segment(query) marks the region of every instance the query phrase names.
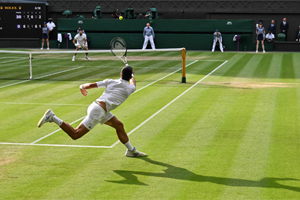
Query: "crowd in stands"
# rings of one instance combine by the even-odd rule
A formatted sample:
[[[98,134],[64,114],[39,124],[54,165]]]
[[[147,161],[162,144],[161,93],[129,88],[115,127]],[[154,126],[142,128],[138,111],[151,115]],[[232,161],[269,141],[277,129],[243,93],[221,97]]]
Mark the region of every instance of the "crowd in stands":
[[[275,20],[271,20],[271,24],[269,25],[267,30],[267,34],[266,35],[264,30],[263,36],[263,40],[265,40],[268,42],[274,42],[275,40],[275,39],[279,41],[287,41],[287,39],[289,28],[289,23],[288,23],[286,18],[283,18],[283,19],[279,26],[280,31],[281,32],[277,34],[276,32],[277,26],[276,28]],[[299,30],[297,30],[296,37],[296,41],[299,41],[300,35],[300,27],[299,25]],[[262,24],[262,22],[259,23]],[[258,30],[258,25],[257,28]],[[295,39],[290,39],[293,40]],[[257,36],[258,38],[258,35]]]

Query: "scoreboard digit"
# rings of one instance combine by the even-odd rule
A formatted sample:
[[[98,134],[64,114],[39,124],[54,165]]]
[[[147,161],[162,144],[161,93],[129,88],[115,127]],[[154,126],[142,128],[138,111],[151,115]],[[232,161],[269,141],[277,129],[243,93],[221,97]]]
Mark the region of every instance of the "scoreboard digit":
[[[39,3],[0,3],[0,38],[41,38],[41,29],[46,18],[46,8],[45,4]]]

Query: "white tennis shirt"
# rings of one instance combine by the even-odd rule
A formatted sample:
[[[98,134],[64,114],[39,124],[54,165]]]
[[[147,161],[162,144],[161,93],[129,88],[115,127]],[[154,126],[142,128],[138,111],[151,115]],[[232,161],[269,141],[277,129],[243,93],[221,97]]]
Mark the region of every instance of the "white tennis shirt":
[[[81,37],[79,33],[74,37],[76,39],[78,44],[83,45],[84,45],[85,40],[87,39],[86,34],[82,33]]]
[[[104,87],[106,88],[102,95],[95,101],[105,102],[106,104],[106,108],[107,112],[108,112],[116,108],[124,102],[135,90],[135,86],[130,84],[129,83],[128,81],[121,79],[117,80],[109,79],[104,79],[106,80],[97,82],[98,89],[100,87]]]

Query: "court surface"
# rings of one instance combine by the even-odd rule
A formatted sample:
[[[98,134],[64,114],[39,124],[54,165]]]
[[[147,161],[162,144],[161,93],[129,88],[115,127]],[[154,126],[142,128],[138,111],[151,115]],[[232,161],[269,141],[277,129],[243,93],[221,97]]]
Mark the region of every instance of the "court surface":
[[[80,84],[102,80],[107,78],[118,79],[123,63],[108,53],[100,54],[90,54],[91,61],[86,61],[83,54],[77,54],[75,62],[71,62],[72,54],[38,54],[33,57],[33,79],[29,80],[29,62],[28,55],[18,54],[0,54],[0,187],[0,196],[4,199],[300,199],[300,166],[299,157],[300,149],[299,126],[300,68],[300,53],[288,53],[214,52],[198,52],[188,51],[186,65],[187,83],[181,83],[181,52],[144,52],[128,53],[128,63],[133,66],[138,89],[122,105],[112,112],[124,125],[133,146],[148,154],[147,158],[128,158],[124,156],[126,148],[118,141],[115,130],[105,125],[97,126],[81,139],[74,141],[54,124],[50,122],[37,129],[37,123],[47,109],[51,108],[57,116],[76,127],[84,117],[88,107],[105,89],[91,89],[86,97],[82,96],[79,89]]]

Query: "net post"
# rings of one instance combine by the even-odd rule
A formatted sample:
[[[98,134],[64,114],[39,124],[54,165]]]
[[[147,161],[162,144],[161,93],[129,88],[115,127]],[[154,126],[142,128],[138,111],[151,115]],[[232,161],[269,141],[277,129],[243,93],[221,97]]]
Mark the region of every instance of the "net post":
[[[30,79],[32,79],[32,55],[30,52],[29,57],[29,64],[30,70],[29,68],[30,72]]]
[[[183,47],[181,51],[182,57],[182,83],[186,83],[186,49],[184,48]]]

